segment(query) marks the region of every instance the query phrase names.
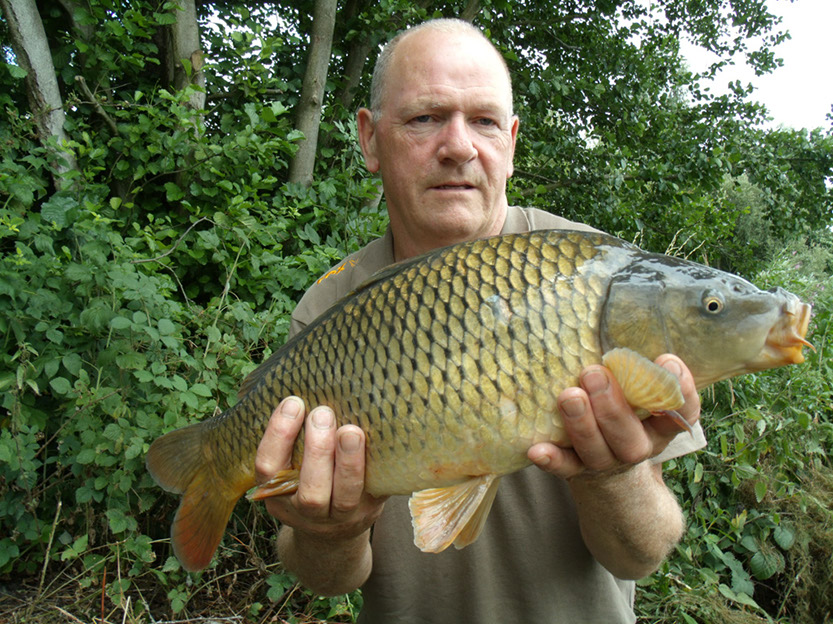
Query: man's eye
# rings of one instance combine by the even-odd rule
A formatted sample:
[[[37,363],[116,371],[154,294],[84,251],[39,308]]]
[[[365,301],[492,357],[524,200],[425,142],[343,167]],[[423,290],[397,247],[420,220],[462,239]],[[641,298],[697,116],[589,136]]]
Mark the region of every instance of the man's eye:
[[[413,118],[412,119],[413,122],[422,123],[426,123],[430,121],[431,120],[431,116],[426,114],[424,115],[420,115]]]
[[[480,118],[476,120],[477,125],[487,126],[485,127],[497,126],[497,122],[493,119],[489,118]]]

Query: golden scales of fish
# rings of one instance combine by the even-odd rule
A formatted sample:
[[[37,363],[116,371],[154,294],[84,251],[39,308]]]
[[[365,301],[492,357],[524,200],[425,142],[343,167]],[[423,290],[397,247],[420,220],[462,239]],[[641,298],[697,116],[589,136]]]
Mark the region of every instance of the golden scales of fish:
[[[616,376],[630,404],[644,413],[675,410],[683,403],[677,379],[650,361],[666,352],[677,354],[687,363],[699,388],[734,375],[802,362],[811,307],[783,289],[764,292],[739,277],[684,260],[651,253],[604,234],[563,231],[541,231],[483,239],[441,249],[383,270],[283,346],[245,380],[237,403],[217,417],[165,434],[150,446],[146,467],[162,488],[183,495],[172,528],[173,551],[187,570],[203,569],[211,561],[236,501],[255,485],[254,459],[261,436],[275,406],[287,395],[301,396],[308,407],[326,404],[334,409],[338,425],[354,423],[367,435],[366,490],[375,496],[410,494],[416,546],[437,553],[453,543],[460,548],[475,540],[485,522],[501,476],[528,466],[527,449],[542,440],[568,445],[555,399],[564,388],[576,385],[579,372],[587,365],[604,362]],[[295,492],[304,440],[298,440],[291,467],[252,493],[252,499]]]

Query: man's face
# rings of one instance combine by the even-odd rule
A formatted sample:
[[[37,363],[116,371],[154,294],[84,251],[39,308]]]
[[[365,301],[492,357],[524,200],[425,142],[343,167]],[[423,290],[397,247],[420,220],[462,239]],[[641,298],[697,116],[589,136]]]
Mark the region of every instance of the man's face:
[[[444,245],[499,233],[506,214],[505,180],[511,175],[518,121],[511,114],[511,89],[507,75],[497,54],[488,44],[471,35],[434,32],[420,31],[402,40],[394,53],[378,120],[373,123],[370,111],[363,109],[359,114],[359,135],[369,171],[381,172],[398,260]]]

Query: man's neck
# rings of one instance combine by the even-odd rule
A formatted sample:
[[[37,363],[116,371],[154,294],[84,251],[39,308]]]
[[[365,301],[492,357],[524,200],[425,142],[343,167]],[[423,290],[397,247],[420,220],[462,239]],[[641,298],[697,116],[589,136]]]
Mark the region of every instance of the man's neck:
[[[412,236],[406,231],[400,231],[395,224],[391,223],[391,233],[393,240],[393,249],[394,257],[397,262],[417,256],[439,248],[471,240],[500,234],[508,214],[508,208],[505,203],[496,209],[495,215],[490,224],[469,235],[453,236],[438,236],[432,237],[426,236],[418,237]]]

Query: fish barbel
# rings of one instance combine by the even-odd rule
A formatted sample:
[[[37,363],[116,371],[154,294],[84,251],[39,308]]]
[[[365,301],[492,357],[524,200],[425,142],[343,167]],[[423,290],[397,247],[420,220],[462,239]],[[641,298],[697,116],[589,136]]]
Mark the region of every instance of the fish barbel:
[[[416,545],[425,551],[438,552],[453,543],[460,548],[475,540],[488,514],[500,477],[529,465],[527,450],[538,441],[569,445],[555,400],[561,391],[576,384],[584,366],[603,362],[614,374],[630,404],[645,414],[678,409],[684,403],[677,379],[651,361],[662,353],[675,353],[687,364],[699,389],[729,376],[802,362],[811,307],[781,288],[765,292],[739,277],[681,259],[645,252],[616,238],[598,233],[550,230],[477,240],[440,249],[382,270],[279,349],[244,381],[236,404],[217,416],[159,437],[150,447],[145,464],[160,487],[183,496],[172,527],[173,550],[186,570],[200,570],[209,564],[237,500],[255,485],[254,461],[258,445],[274,407],[289,394],[301,397],[308,408],[325,404],[334,410],[338,426],[353,422],[367,434],[365,489],[374,496],[410,493]],[[254,492],[253,498],[293,493],[297,487],[304,440],[298,439],[291,466]]]

